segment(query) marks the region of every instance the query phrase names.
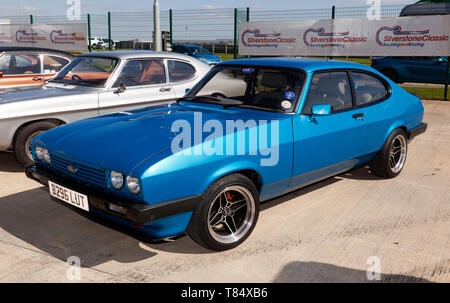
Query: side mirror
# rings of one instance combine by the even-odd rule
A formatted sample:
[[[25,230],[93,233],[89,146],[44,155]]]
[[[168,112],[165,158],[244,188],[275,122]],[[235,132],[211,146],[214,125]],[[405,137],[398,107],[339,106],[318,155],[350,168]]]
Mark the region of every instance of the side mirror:
[[[126,86],[122,83],[120,83],[118,88],[114,91],[115,94],[119,94],[125,92],[126,90]]]
[[[317,104],[312,106],[312,115],[323,116],[332,114],[331,113],[332,109],[330,104]]]
[[[0,78],[4,77],[3,76],[3,72],[0,72]]]

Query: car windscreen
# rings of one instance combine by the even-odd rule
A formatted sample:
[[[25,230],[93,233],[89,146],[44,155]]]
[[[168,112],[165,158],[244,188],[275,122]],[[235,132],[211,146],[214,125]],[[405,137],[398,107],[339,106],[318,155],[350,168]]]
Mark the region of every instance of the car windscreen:
[[[181,100],[185,100],[197,102],[219,104],[226,107],[233,106],[287,113],[294,111],[305,79],[305,73],[299,70],[288,69],[272,67],[244,66],[235,67],[227,66],[216,66],[211,71],[203,80],[199,83]]]
[[[95,86],[101,87],[105,85],[110,76],[118,64],[118,60],[113,58],[93,57],[77,57],[62,70],[57,75],[51,82],[56,82],[68,84]]]
[[[210,55],[211,53],[206,49],[202,47],[198,46],[190,46],[188,48],[192,54],[197,55]]]

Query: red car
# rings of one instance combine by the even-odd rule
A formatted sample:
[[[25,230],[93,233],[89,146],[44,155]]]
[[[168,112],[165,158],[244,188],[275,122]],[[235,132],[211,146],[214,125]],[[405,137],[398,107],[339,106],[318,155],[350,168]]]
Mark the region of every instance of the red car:
[[[0,47],[0,89],[5,88],[9,88],[23,86],[40,85],[44,83],[44,81],[54,77],[57,72],[58,72],[72,60],[74,56],[69,53],[61,51],[43,48],[27,47]]]

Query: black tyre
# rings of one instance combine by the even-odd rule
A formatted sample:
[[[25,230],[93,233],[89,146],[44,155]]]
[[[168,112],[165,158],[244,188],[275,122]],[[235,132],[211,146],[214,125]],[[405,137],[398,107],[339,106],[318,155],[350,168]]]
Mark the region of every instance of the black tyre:
[[[382,71],[382,73],[393,81],[393,82],[398,83],[399,83],[399,80],[398,75],[396,71],[392,69],[386,69]]]
[[[237,246],[247,239],[256,225],[259,214],[259,197],[257,189],[253,182],[243,175],[239,174],[232,174],[222,178],[210,185],[204,194],[201,202],[193,213],[187,232],[190,237],[196,242],[206,248],[217,251],[227,250]]]
[[[36,122],[25,127],[20,130],[16,136],[14,144],[14,150],[15,158],[18,163],[24,167],[33,164],[33,162],[30,145],[33,138],[41,133],[46,131],[57,126],[56,124],[49,122]]]
[[[391,178],[395,177],[400,173],[403,168],[406,161],[407,153],[407,140],[405,132],[401,129],[395,129],[390,135],[384,144],[382,148],[369,163],[369,166],[373,174],[385,178]]]

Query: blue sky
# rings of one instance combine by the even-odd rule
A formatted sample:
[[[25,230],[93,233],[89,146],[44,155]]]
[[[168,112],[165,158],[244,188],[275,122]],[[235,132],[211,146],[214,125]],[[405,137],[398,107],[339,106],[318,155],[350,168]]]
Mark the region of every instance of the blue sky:
[[[298,9],[325,8],[334,5],[343,7],[360,6],[366,6],[366,0],[318,0],[314,1],[302,0],[229,0],[225,1],[211,0],[197,0],[193,1],[179,0],[159,0],[161,10],[176,9],[219,8],[242,7],[250,7],[254,9]],[[22,2],[22,10],[24,15],[34,14],[37,15],[65,15],[67,8],[66,0],[0,0],[0,17],[19,16],[19,3]],[[105,11],[120,12],[126,11],[130,12],[134,11],[151,10],[152,6],[153,0],[81,0],[81,13],[103,14]],[[396,5],[409,4],[415,2],[414,0],[381,0],[381,5]]]

